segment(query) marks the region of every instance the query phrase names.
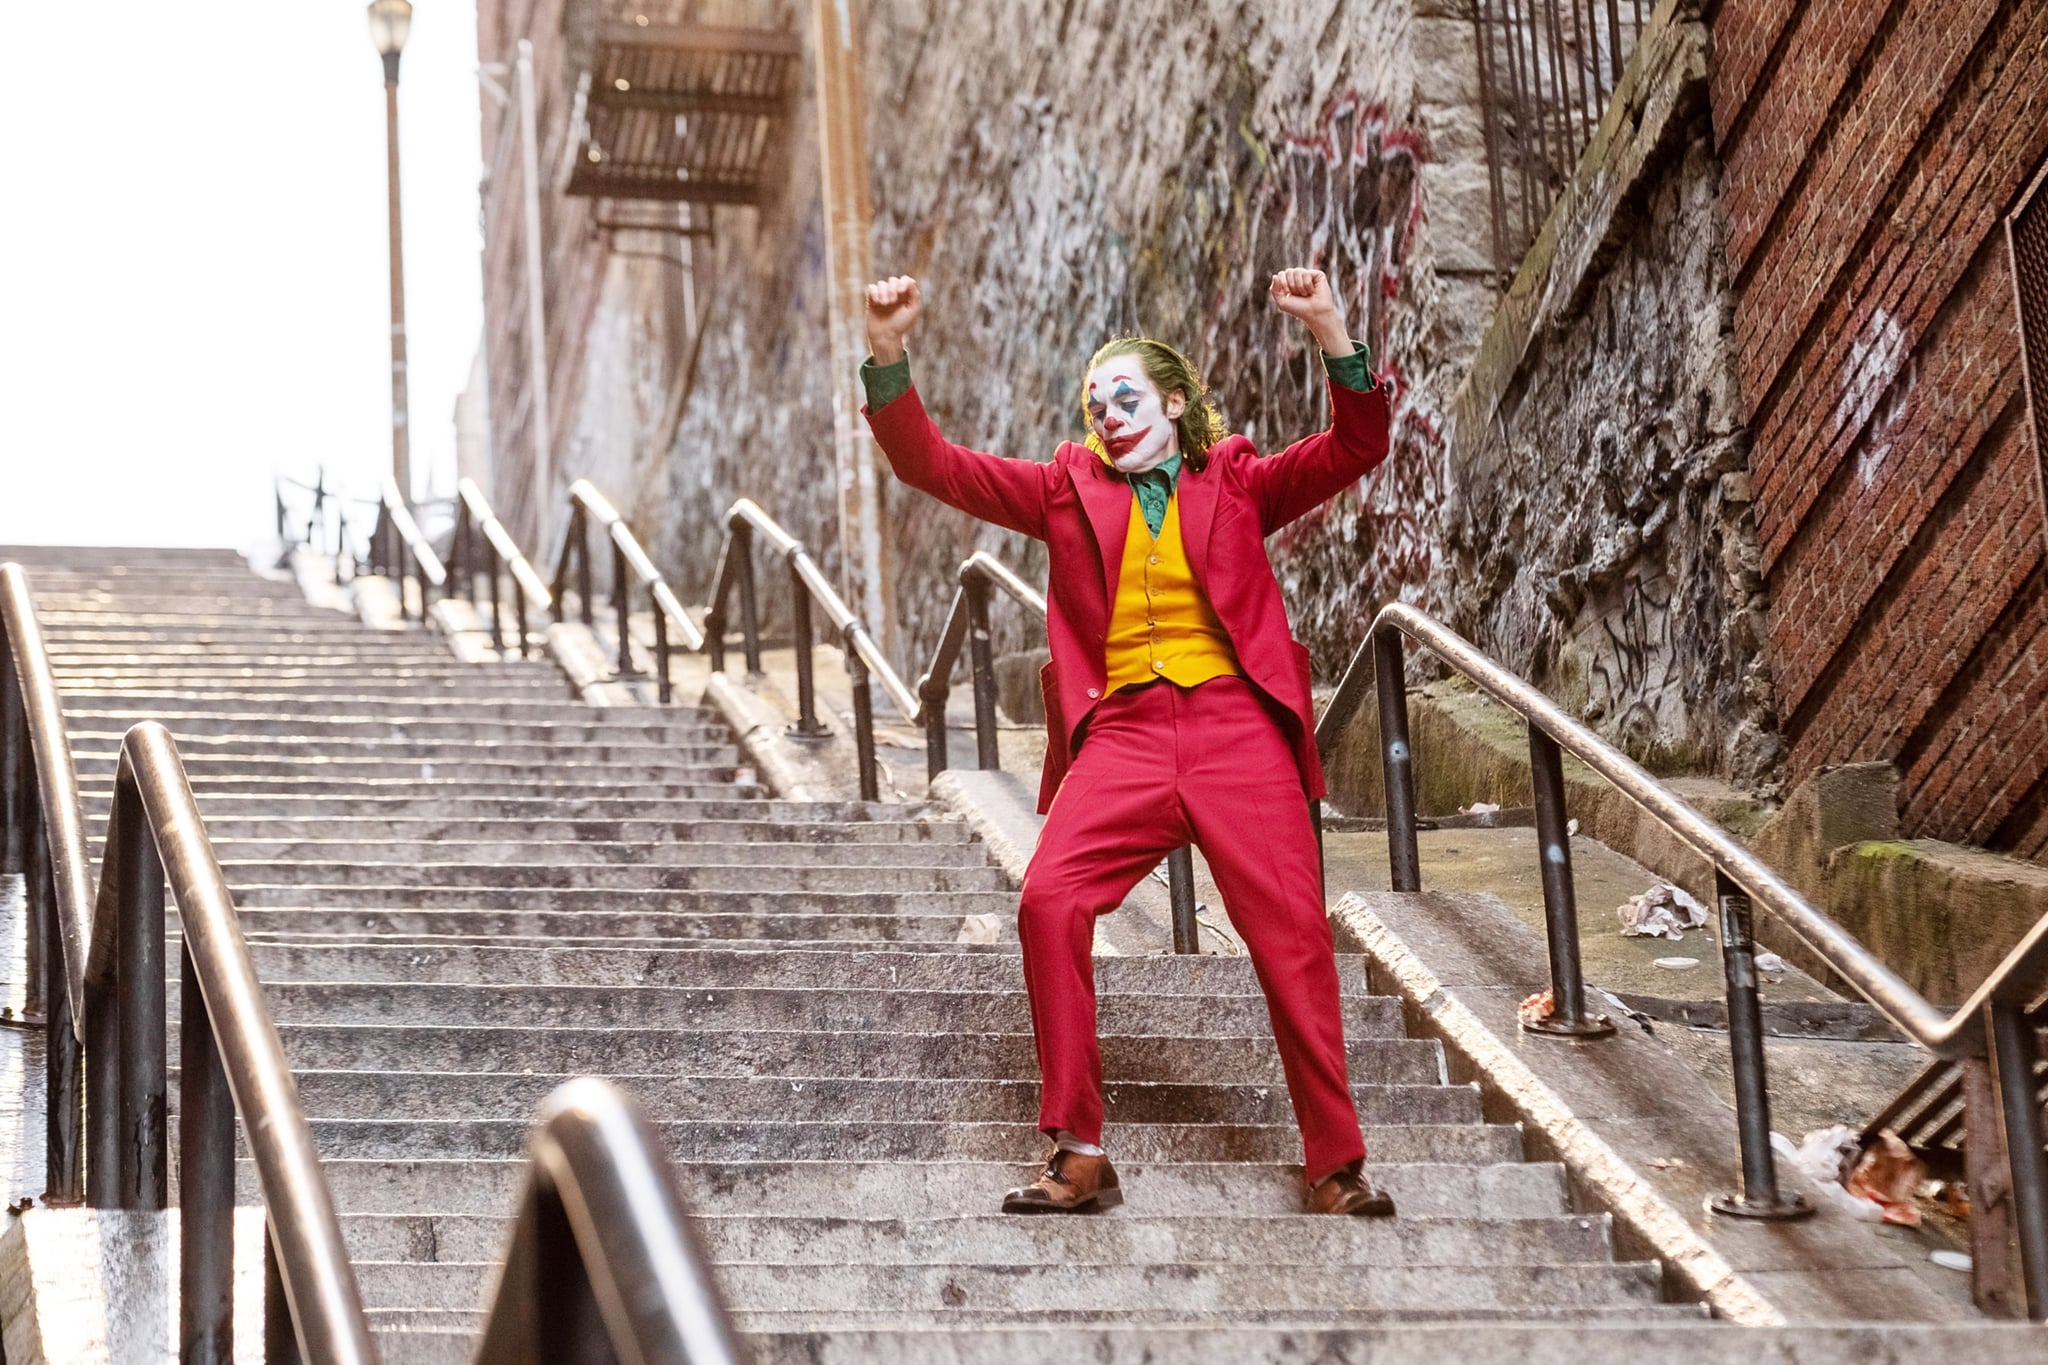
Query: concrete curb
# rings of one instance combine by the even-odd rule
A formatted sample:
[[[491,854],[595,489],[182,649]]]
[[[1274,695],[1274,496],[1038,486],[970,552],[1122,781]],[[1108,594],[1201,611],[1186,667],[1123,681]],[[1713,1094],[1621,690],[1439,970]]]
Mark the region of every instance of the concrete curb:
[[[1750,1326],[1784,1326],[1787,1318],[1689,1226],[1683,1215],[1644,1181],[1634,1168],[1572,1111],[1571,1107],[1496,1036],[1357,895],[1346,893],[1329,911],[1339,949],[1366,953],[1416,1015],[1423,1028],[1469,1064],[1529,1128],[1536,1130],[1580,1183],[1629,1231],[1641,1240],[1690,1293],[1709,1305],[1718,1318]]]

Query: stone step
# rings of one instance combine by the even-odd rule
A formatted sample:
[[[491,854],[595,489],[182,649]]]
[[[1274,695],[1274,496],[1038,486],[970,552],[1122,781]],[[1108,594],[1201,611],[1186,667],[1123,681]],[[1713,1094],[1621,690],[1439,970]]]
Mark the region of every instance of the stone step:
[[[1386,1264],[1464,1266],[1607,1262],[1613,1258],[1610,1225],[1606,1215],[1447,1218],[1337,1219],[1295,1215],[1149,1217],[1126,1208],[1109,1216],[1085,1218],[1023,1218],[991,1212],[951,1217],[843,1218],[834,1216],[698,1215],[692,1220],[705,1251],[715,1263],[765,1263],[825,1266],[899,1264],[1103,1265],[1130,1264],[1325,1266]],[[490,1262],[501,1256],[510,1234],[510,1216],[415,1214],[347,1216],[342,1225],[351,1256],[361,1261],[432,1263]]]
[[[829,1209],[831,1216],[853,1219],[977,1216],[995,1212],[1004,1190],[1034,1179],[1046,1144],[1042,1137],[998,1160],[969,1160],[950,1153],[935,1160],[809,1161],[711,1161],[681,1157],[672,1163],[679,1193],[695,1215],[813,1216]],[[339,1211],[352,1215],[447,1213],[504,1217],[514,1208],[529,1171],[524,1159],[371,1160],[328,1157],[322,1164]],[[1371,1175],[1394,1196],[1402,1212],[1397,1225],[1417,1218],[1486,1216],[1497,1219],[1560,1217],[1568,1212],[1563,1168],[1555,1164],[1512,1161],[1404,1163],[1375,1157]],[[1296,1216],[1302,1207],[1300,1167],[1279,1162],[1157,1163],[1119,1157],[1117,1167],[1127,1203],[1109,1217]],[[257,1203],[255,1168],[245,1158],[237,1164],[238,1203]]]
[[[506,947],[365,945],[342,948],[301,945],[258,945],[251,950],[265,985],[319,981],[537,985],[561,983],[735,988],[752,986],[802,990],[854,987],[917,990],[1012,991],[1022,983],[1017,962],[1002,960],[966,960],[925,952],[777,950],[753,951],[723,946],[677,949],[646,945],[624,949],[541,949]],[[1250,994],[1259,989],[1249,958],[1161,953],[1095,957],[1093,971],[1099,993],[1186,991],[1199,994]],[[1341,954],[1336,958],[1341,989],[1346,996],[1368,995],[1363,958]]]
[[[1043,1146],[1032,1122],[879,1122],[852,1126],[835,1122],[739,1122],[703,1120],[657,1123],[673,1156],[714,1161],[928,1161],[949,1158],[996,1161]],[[521,1154],[531,1133],[529,1117],[512,1120],[319,1119],[310,1124],[323,1159],[506,1158]],[[1293,1124],[1161,1124],[1124,1125],[1110,1137],[1115,1153],[1135,1162],[1300,1162],[1300,1138]],[[1522,1140],[1518,1128],[1460,1123],[1364,1125],[1367,1148],[1385,1161],[1476,1164],[1519,1160]]]
[[[618,1076],[612,1078],[627,1088],[654,1118],[674,1120],[716,1114],[732,1119],[862,1122],[917,1121],[1034,1123],[1040,1092],[1036,1081],[750,1077]],[[537,1112],[548,1093],[571,1076],[433,1072],[371,1073],[300,1070],[297,1081],[309,1117],[330,1118],[399,1113],[423,1120],[482,1119]],[[1294,1117],[1283,1087],[1184,1083],[1117,1082],[1108,1086],[1104,1098],[1107,1121],[1112,1125],[1170,1123],[1285,1125]],[[1439,1085],[1431,1074],[1412,1084],[1374,1084],[1355,1079],[1351,1089],[1363,1123],[1477,1123],[1481,1116],[1476,1088]]]
[[[392,696],[346,688],[330,690],[232,690],[167,691],[150,688],[150,679],[140,679],[121,691],[86,693],[66,705],[67,715],[92,711],[166,720],[173,716],[247,715],[358,718],[394,725],[431,721],[488,727],[500,723],[574,724],[646,721],[718,723],[718,716],[701,708],[679,704],[660,709],[588,706],[572,700],[549,698],[419,694]],[[557,694],[563,686],[558,674],[548,685]]]
[[[808,868],[988,868],[988,854],[983,846],[966,842],[847,841],[832,843],[679,841],[662,843],[618,842],[559,837],[487,842],[449,838],[418,842],[385,841],[365,842],[318,838],[257,840],[229,837],[209,824],[216,856],[225,863],[279,865],[292,863],[366,870],[397,865],[428,867],[475,865],[545,869],[554,883],[599,866],[642,868],[685,866],[709,869],[801,865]],[[330,832],[319,826],[308,826],[306,832]]]
[[[295,1069],[306,1071],[407,1072],[491,1072],[563,1074],[891,1078],[1031,1081],[1040,1073],[1029,1033],[780,1031],[721,1028],[701,1022],[695,1028],[533,1028],[469,1026],[282,1025],[279,1031]],[[1190,1038],[1151,1031],[1136,1034],[1104,1033],[1099,1042],[1105,1083],[1137,1082],[1285,1086],[1277,1051],[1270,1035]],[[1354,1083],[1379,1084],[1431,1079],[1439,1055],[1432,1042],[1374,1033],[1369,1018],[1347,1032],[1347,1067]]]
[[[847,907],[827,913],[801,913],[784,910],[675,912],[649,911],[474,909],[411,910],[242,908],[240,917],[246,934],[253,938],[283,936],[295,941],[359,942],[379,936],[483,942],[519,941],[573,945],[751,941],[876,946],[955,943],[967,914],[996,914],[1001,935],[1014,944],[1014,925],[1003,920],[1015,908],[1013,897],[962,893],[914,899],[939,902],[926,913],[904,913],[899,897],[844,897]],[[717,900],[730,904],[756,899],[779,903],[783,897],[720,896]],[[288,902],[305,888],[282,888],[280,898]],[[348,901],[360,889],[340,888],[336,900]],[[246,907],[243,891],[237,889],[236,900]],[[856,908],[864,900],[874,909]],[[554,899],[577,894],[556,892]],[[828,898],[809,896],[812,904]]]
[[[494,704],[542,705],[555,712],[576,703],[567,681],[552,665],[527,669],[510,663],[421,676],[407,675],[376,679],[317,668],[265,673],[243,669],[215,671],[187,668],[126,673],[110,670],[60,675],[57,680],[62,694],[115,698],[124,704],[137,704],[150,698],[172,697],[208,710],[213,703],[260,698],[285,706],[321,709],[334,702],[358,708],[365,697],[379,690],[393,693],[402,708]]]
[[[303,888],[325,896],[359,887],[387,894],[418,888],[443,893],[485,888],[531,894],[556,890],[642,892],[724,890],[764,893],[824,892],[842,894],[872,892],[906,895],[937,892],[1008,892],[1006,873],[996,867],[896,865],[872,866],[739,865],[689,864],[677,865],[550,862],[513,866],[490,863],[337,862],[325,864],[223,860],[220,865],[238,894],[243,886],[277,889]],[[364,901],[368,904],[407,904],[402,898]],[[305,904],[324,903],[316,897]]]
[[[279,1026],[407,1027],[489,1025],[495,1028],[655,1028],[887,1033],[970,1032],[1029,1034],[1032,1022],[1021,981],[1002,991],[878,989],[763,986],[698,988],[636,985],[410,985],[398,983],[265,983],[265,997]],[[1098,994],[1098,1027],[1110,1033],[1211,1038],[1254,1038],[1271,1034],[1265,999],[1260,993],[1116,993]],[[1402,1037],[1403,1022],[1398,997],[1354,996],[1342,1002],[1345,1030],[1355,1036]]]
[[[724,821],[770,822],[779,825],[889,826],[914,829],[935,820],[932,806],[850,802],[806,802],[730,793],[708,798],[677,798],[634,794],[661,789],[632,787],[617,795],[579,796],[490,787],[468,791],[470,785],[428,782],[371,784],[334,794],[252,790],[240,793],[212,790],[197,792],[198,803],[209,822],[216,817],[280,817],[294,821],[325,820],[351,816],[432,819],[645,819],[683,822]]]
[[[496,783],[500,786],[542,788],[558,786],[602,788],[615,785],[650,786],[687,783],[701,787],[732,782],[733,765],[709,763],[691,766],[654,761],[550,762],[541,757],[495,761],[481,756],[403,758],[349,757],[332,758],[230,755],[197,752],[185,755],[185,767],[195,787],[206,781],[227,778],[262,778],[274,780],[306,780],[302,775],[316,773],[324,780],[381,780],[435,778],[444,780]],[[118,762],[113,753],[76,755],[76,767],[81,780],[113,777]]]
[[[447,743],[468,742],[541,744],[645,742],[651,744],[731,743],[731,731],[716,717],[690,710],[642,712],[643,718],[572,719],[564,715],[549,719],[395,719],[364,714],[287,714],[226,709],[170,716],[150,707],[108,707],[96,705],[67,705],[66,718],[75,740],[82,733],[123,734],[137,722],[160,719],[183,742],[189,737],[243,736],[260,743],[282,736],[336,743],[368,739]]]
[[[1662,1268],[1650,1263],[1565,1264],[1544,1266],[1460,1265],[1454,1278],[1435,1266],[1395,1264],[1288,1267],[1283,1275],[1257,1264],[1009,1264],[844,1265],[825,1275],[809,1264],[771,1263],[723,1264],[715,1275],[730,1312],[865,1314],[888,1320],[954,1310],[1081,1314],[1151,1311],[1166,1314],[1274,1311],[1359,1312],[1472,1311],[1656,1304]],[[359,1261],[356,1275],[367,1307],[470,1309],[483,1301],[493,1267],[489,1263],[435,1264]]]
[[[359,810],[378,798],[399,797],[432,808],[437,801],[450,800],[462,808],[472,799],[510,798],[548,802],[605,799],[633,804],[657,802],[731,802],[767,796],[767,789],[759,784],[734,781],[606,781],[586,777],[560,781],[517,777],[457,778],[448,776],[447,765],[435,765],[433,775],[422,775],[419,764],[410,764],[396,775],[372,776],[353,770],[346,775],[325,770],[331,765],[319,765],[320,776],[300,776],[295,772],[190,774],[203,812],[211,808],[211,798],[258,797],[258,808],[276,808],[276,801],[293,796],[342,797],[344,809]],[[112,790],[112,768],[80,782],[88,799],[104,800]]]
[[[580,843],[631,847],[652,854],[671,845],[727,850],[739,844],[782,850],[784,856],[826,856],[828,850],[846,846],[927,845],[946,848],[970,846],[974,836],[966,823],[941,819],[839,823],[786,823],[732,819],[510,818],[506,819],[309,817],[290,819],[218,814],[209,803],[204,807],[207,827],[217,850],[240,845],[242,841],[297,841],[317,832],[325,841],[382,846],[431,842],[483,845]],[[711,861],[735,861],[735,854],[721,850]],[[95,834],[103,832],[104,815],[92,819]]]
[[[448,765],[474,764],[621,768],[645,778],[709,768],[729,769],[740,761],[738,750],[725,735],[712,742],[691,743],[634,737],[617,740],[560,739],[542,742],[442,740],[406,736],[327,738],[301,736],[195,735],[183,732],[175,722],[168,724],[189,772],[291,770],[315,761],[323,768],[373,762]],[[73,755],[80,768],[92,761],[111,762],[119,751],[127,731],[72,730]]]

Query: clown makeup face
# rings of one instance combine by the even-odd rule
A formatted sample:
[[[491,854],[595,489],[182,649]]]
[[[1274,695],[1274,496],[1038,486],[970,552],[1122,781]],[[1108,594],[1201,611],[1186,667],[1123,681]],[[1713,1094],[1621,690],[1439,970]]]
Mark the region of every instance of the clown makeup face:
[[[1187,397],[1179,391],[1163,396],[1135,356],[1125,355],[1109,358],[1088,374],[1085,387],[1086,410],[1091,428],[1107,453],[1114,468],[1126,474],[1148,472],[1165,462],[1178,448],[1176,421],[1185,409]]]

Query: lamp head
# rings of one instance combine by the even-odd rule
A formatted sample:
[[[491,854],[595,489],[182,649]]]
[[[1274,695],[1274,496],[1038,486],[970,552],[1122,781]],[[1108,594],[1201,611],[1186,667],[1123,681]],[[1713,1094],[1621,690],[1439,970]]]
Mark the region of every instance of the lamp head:
[[[372,0],[367,9],[370,34],[378,53],[387,59],[387,65],[399,55],[408,36],[413,6],[408,0]]]

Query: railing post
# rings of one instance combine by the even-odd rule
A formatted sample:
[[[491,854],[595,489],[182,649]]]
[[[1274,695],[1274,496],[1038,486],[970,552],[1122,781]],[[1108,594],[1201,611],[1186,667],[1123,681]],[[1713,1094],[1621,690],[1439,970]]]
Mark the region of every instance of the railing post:
[[[809,592],[792,558],[788,563],[792,595],[792,642],[795,662],[799,718],[789,732],[800,738],[821,738],[829,732],[818,720],[815,699],[812,610]],[[752,582],[750,573],[745,581]]]
[[[616,672],[621,678],[635,675],[631,654],[629,566],[623,549],[613,540],[612,545],[612,593],[617,635],[617,651]]]
[[[878,801],[879,793],[870,676],[868,668],[855,646],[854,634],[849,630],[844,641],[851,686],[855,724],[856,756],[859,769],[859,791],[862,801]]]
[[[180,1365],[233,1365],[232,1301],[235,1182],[235,1109],[190,947],[180,951],[180,1113],[179,1117],[180,1323]]]
[[[25,869],[25,775],[29,770],[30,758],[25,709],[14,673],[11,642],[0,635],[0,837],[0,870],[19,871]]]
[[[46,1203],[52,1206],[76,1206],[84,1200],[82,1054],[72,1013],[61,926],[54,914],[46,922],[40,950],[49,972],[54,974],[58,986],[50,994],[45,1016],[46,1070]]]
[[[1197,954],[1200,950],[1191,848],[1183,844],[1169,853],[1167,858],[1173,952],[1177,954]]]
[[[1412,760],[1410,746],[1402,639],[1397,629],[1387,628],[1374,633],[1373,641],[1392,891],[1413,892],[1421,890]]]
[[[1717,867],[1716,891],[1725,975],[1729,1033],[1742,1178],[1741,1191],[1713,1196],[1708,1205],[1715,1213],[1751,1219],[1777,1221],[1809,1216],[1814,1208],[1802,1195],[1780,1193],[1770,1139],[1770,1119],[1765,1055],[1752,930],[1752,908],[1749,896]]]
[[[659,703],[665,706],[672,702],[673,688],[670,673],[670,646],[666,613],[658,599],[652,602],[652,626],[657,677],[657,695]]]
[[[166,1208],[168,1192],[166,1126],[167,1094],[164,871],[135,783],[117,778],[111,828],[118,845],[115,859],[116,877],[115,979],[118,993],[119,1144],[121,1167],[119,1208],[154,1210]],[[88,1072],[99,1069],[102,1058],[88,1051]]]
[[[997,710],[997,690],[993,667],[992,643],[989,622],[989,586],[977,575],[970,575],[962,585],[967,597],[968,636],[976,727],[977,763],[982,771],[996,771],[1001,769]]]
[[[594,627],[592,557],[589,550],[587,518],[583,514],[580,509],[571,526],[578,583],[581,622],[587,627]]]
[[[1560,746],[1551,736],[1532,723],[1527,728],[1531,760],[1533,793],[1554,1010],[1547,1018],[1523,1021],[1522,1028],[1531,1032],[1574,1037],[1594,1037],[1612,1034],[1615,1026],[1605,1014],[1588,1016],[1586,1012]]]
[[[43,817],[39,777],[31,776],[22,783],[23,818],[19,821],[25,832],[19,867],[23,877],[25,933],[29,944],[43,943],[50,924],[56,919],[54,885],[48,847],[48,836]],[[24,1002],[27,1015],[46,1014],[49,989],[49,965],[40,952],[31,951],[26,954]]]
[[[496,546],[485,536],[484,555],[488,574],[491,635],[494,649],[502,654],[505,648],[503,627],[500,576],[501,567]]]
[[[2022,1006],[1995,1002],[1989,1008],[1989,1030],[2001,1108],[2014,1221],[2017,1230],[2027,1319],[2048,1323],[2048,1158],[2044,1158],[2042,1112],[2034,1071],[2038,1052],[2033,1029]]]
[[[945,712],[950,691],[949,680],[939,679],[934,672],[920,680],[918,691],[922,708],[927,754],[928,781],[935,780],[949,765],[948,729]]]
[[[274,1236],[266,1221],[264,1235],[263,1270],[263,1359],[266,1365],[301,1365],[302,1358],[278,1259]]]
[[[731,528],[733,561],[741,603],[741,620],[746,671],[751,679],[762,675],[760,634],[756,586],[752,555],[752,529],[746,522],[740,522]]]

